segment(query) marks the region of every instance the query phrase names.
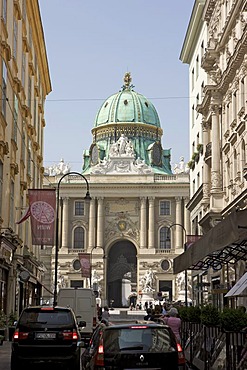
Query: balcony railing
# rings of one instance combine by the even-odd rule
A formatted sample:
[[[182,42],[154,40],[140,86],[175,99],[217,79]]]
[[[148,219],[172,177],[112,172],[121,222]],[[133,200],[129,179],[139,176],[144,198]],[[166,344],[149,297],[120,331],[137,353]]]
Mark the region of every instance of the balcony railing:
[[[163,249],[165,248],[159,249],[158,248],[155,250],[156,254],[173,254],[175,253],[175,249],[174,248],[172,249]]]

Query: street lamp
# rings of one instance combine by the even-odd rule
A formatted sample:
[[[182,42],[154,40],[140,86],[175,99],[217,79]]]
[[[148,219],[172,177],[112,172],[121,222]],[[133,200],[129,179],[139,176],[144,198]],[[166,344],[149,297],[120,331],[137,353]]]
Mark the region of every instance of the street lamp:
[[[185,274],[185,305],[187,308],[188,304],[188,277],[187,270],[188,269],[184,270]],[[175,223],[169,226],[169,230],[170,229],[174,226],[179,226],[183,229],[185,238],[184,243],[184,251],[185,253],[187,249],[187,245],[186,243],[187,239],[187,235],[185,227],[181,224],[179,223]]]
[[[55,267],[54,288],[54,293],[53,306],[57,306],[57,294],[58,272],[58,252],[59,248],[58,244],[59,226],[59,194],[60,186],[61,182],[66,176],[73,175],[81,176],[84,180],[86,183],[87,190],[84,199],[90,201],[91,197],[89,191],[89,185],[88,181],[85,176],[77,172],[69,172],[65,174],[59,179],[57,186],[57,193],[56,214],[56,221],[55,242]]]

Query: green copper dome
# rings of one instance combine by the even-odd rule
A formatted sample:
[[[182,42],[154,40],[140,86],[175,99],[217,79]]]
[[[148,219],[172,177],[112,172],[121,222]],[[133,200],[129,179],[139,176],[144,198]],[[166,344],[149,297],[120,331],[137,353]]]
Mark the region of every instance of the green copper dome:
[[[157,112],[152,103],[142,95],[134,91],[131,82],[130,72],[126,72],[124,79],[124,85],[118,93],[112,95],[106,99],[100,108],[97,114],[92,131],[93,140],[89,150],[84,152],[83,157],[84,157],[83,174],[89,173],[100,174],[106,173],[111,174],[115,173],[120,174],[127,173],[134,174],[138,173],[149,174],[171,174],[170,157],[170,149],[166,150],[162,148],[161,140],[163,133]]]
[[[130,73],[126,73],[124,80],[125,83],[121,91],[108,97],[102,105],[97,114],[95,121],[94,127],[97,127],[108,124],[113,124],[132,123],[142,123],[160,127],[160,123],[158,115],[156,110],[152,103],[148,99],[142,95],[138,93],[133,90],[133,85],[130,85],[131,80]]]

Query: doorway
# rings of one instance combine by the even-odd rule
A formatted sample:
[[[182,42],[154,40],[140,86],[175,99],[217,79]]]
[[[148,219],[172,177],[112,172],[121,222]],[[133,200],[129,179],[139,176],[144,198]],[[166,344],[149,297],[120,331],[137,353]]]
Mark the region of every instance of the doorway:
[[[132,242],[125,240],[119,241],[112,245],[108,255],[107,282],[107,299],[108,303],[114,307],[128,307],[130,303],[128,299],[132,292],[136,292],[137,286],[137,259],[136,255],[137,253],[136,248]]]

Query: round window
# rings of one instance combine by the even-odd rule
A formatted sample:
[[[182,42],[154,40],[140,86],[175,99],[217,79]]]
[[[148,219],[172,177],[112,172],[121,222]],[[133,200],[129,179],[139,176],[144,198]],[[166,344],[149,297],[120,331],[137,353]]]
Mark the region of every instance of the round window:
[[[170,266],[170,264],[169,260],[163,260],[161,263],[161,268],[165,271],[169,270]]]
[[[81,265],[79,260],[77,258],[75,261],[74,259],[73,266],[74,270],[80,270],[81,269]]]

